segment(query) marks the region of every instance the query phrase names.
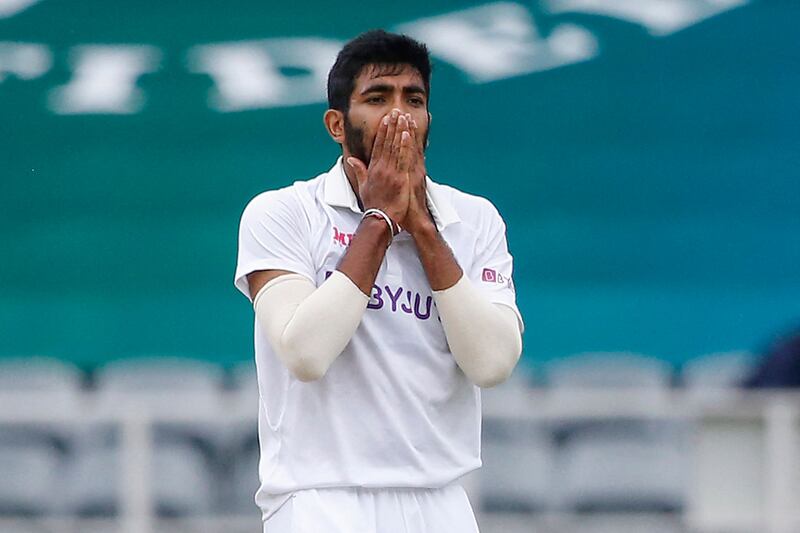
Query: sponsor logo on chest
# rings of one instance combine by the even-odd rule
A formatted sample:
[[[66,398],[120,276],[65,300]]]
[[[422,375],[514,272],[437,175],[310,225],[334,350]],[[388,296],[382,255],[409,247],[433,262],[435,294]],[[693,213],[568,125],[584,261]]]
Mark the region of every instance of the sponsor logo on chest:
[[[333,226],[333,241],[338,245],[343,247],[347,247],[353,239],[354,233],[346,233]]]
[[[373,286],[367,308],[373,310],[382,310],[394,313],[402,313],[415,316],[418,319],[424,321],[430,319],[434,305],[432,295],[425,295],[417,291],[405,288],[401,286],[393,287],[387,284],[380,285],[376,284]],[[325,278],[327,279],[332,273],[332,271],[326,271]]]

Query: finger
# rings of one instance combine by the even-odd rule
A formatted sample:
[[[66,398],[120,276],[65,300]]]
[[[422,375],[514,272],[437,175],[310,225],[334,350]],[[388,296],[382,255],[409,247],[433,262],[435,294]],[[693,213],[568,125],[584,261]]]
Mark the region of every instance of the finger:
[[[380,159],[383,149],[388,127],[390,117],[389,113],[382,118],[374,141],[370,158],[370,162]]]
[[[401,114],[397,120],[397,126],[395,130],[395,136],[394,141],[392,145],[392,156],[396,162],[399,156],[401,145],[401,141],[403,132],[408,133],[408,123],[406,119],[405,115]]]
[[[406,131],[402,131],[400,137],[400,143],[397,161],[397,169],[401,172],[408,172],[413,151],[412,147],[413,145],[410,132]]]
[[[412,119],[412,128],[414,135],[414,139],[420,154],[424,154],[424,137],[421,133],[419,129],[417,121],[414,119]]]
[[[411,174],[417,181],[422,180],[424,183],[425,171],[425,165],[423,144],[417,122],[411,117],[409,132],[410,130],[412,143],[411,148],[411,160],[410,164]]]
[[[351,156],[347,158],[346,162],[352,168],[355,173],[357,182],[359,189],[366,183],[368,174],[366,165],[359,159]]]
[[[410,115],[408,115],[409,125],[409,131],[411,135],[412,146],[418,147],[420,143],[418,140],[419,135],[417,123]],[[411,165],[413,169],[419,162],[420,154],[419,150],[413,150]]]
[[[397,109],[393,109],[389,116],[389,122],[387,126],[386,136],[381,154],[384,159],[392,156],[392,145],[394,144],[397,122],[399,113]]]

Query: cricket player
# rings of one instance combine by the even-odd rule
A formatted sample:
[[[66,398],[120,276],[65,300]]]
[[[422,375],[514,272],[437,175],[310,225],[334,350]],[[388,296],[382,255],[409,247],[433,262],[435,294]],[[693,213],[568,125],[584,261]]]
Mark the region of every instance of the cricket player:
[[[495,385],[507,379],[520,357],[523,323],[516,306],[504,222],[490,201],[435,182],[426,175],[424,154],[429,131],[430,61],[426,46],[407,37],[374,29],[351,40],[340,52],[328,76],[328,109],[323,116],[326,129],[343,153],[330,170],[312,179],[258,195],[245,207],[240,226],[235,286],[252,300],[255,313],[255,346],[259,391],[260,487],[254,497],[262,512],[265,533],[477,533],[473,510],[457,479],[480,466],[481,388]]]

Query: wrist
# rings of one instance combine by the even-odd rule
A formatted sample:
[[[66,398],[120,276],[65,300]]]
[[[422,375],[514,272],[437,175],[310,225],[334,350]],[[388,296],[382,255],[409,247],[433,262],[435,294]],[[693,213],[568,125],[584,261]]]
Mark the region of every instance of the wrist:
[[[395,218],[391,216],[388,212],[378,208],[369,208],[364,211],[362,218],[372,217],[385,222],[393,238],[401,231],[399,225],[395,222]]]
[[[373,216],[368,216],[363,218],[362,219],[357,230],[357,234],[363,234],[369,238],[373,238],[377,242],[383,244],[387,249],[393,238],[392,230],[389,226],[383,219]]]
[[[416,241],[427,241],[439,238],[439,231],[435,224],[432,220],[424,220],[407,228],[406,229]]]

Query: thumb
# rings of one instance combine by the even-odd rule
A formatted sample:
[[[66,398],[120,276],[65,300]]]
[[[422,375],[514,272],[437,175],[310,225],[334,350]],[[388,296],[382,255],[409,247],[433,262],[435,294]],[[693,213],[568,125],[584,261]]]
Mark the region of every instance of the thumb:
[[[359,187],[362,186],[367,179],[368,172],[365,164],[359,159],[351,156],[346,159],[347,164],[354,170]]]

